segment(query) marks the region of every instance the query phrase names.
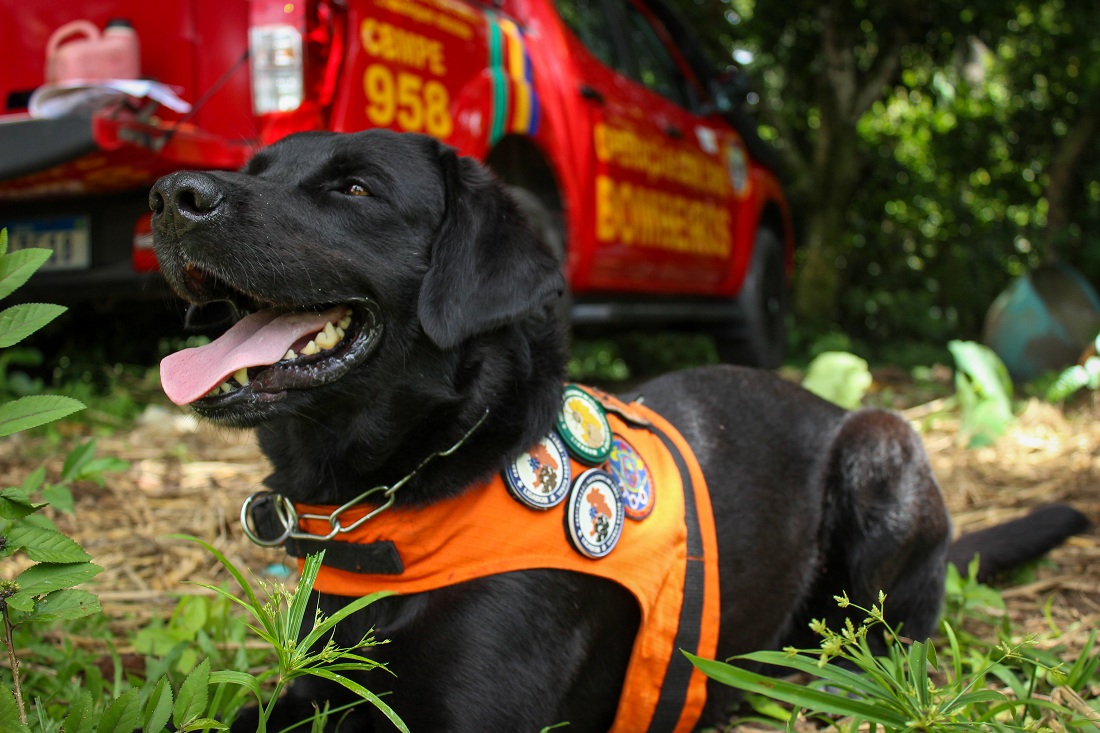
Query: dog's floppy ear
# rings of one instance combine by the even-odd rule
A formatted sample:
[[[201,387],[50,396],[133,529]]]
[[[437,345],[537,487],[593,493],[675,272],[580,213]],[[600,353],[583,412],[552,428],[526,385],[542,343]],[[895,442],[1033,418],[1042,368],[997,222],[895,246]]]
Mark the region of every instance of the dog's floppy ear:
[[[473,159],[459,156],[451,149],[445,147],[440,154],[446,190],[444,219],[432,244],[429,268],[424,277],[419,295],[418,316],[425,332],[440,348],[451,348],[469,337],[496,327],[543,307],[561,294],[564,284],[560,265],[550,249],[539,241],[501,183]]]

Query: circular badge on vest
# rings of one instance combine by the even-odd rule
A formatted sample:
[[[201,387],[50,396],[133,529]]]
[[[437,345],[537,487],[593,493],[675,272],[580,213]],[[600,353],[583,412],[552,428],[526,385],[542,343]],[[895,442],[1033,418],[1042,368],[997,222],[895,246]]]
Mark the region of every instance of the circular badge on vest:
[[[608,555],[618,542],[623,529],[624,513],[620,494],[621,490],[613,476],[602,469],[593,468],[582,474],[575,483],[570,493],[567,505],[566,520],[570,541],[576,550],[586,557],[597,559]]]
[[[512,496],[528,507],[540,510],[546,510],[562,502],[569,492],[571,477],[571,466],[566,448],[562,440],[551,432],[528,450],[522,452],[504,471],[504,480]]]
[[[603,408],[593,397],[578,387],[570,385],[565,388],[562,398],[562,406],[557,419],[557,429],[569,449],[578,459],[591,464],[598,464],[606,460],[611,448],[612,433]]]
[[[622,436],[614,435],[608,462],[608,470],[619,482],[625,515],[632,520],[641,520],[649,516],[655,506],[655,490],[653,478],[645,462],[633,447]]]

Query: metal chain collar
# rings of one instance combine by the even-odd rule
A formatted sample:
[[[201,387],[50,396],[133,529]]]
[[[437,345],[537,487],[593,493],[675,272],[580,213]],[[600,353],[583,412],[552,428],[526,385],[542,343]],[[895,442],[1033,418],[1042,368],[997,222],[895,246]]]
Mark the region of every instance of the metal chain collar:
[[[436,458],[449,456],[462,446],[483,423],[489,414],[488,408],[478,421],[450,448],[429,455],[410,473],[391,486],[376,486],[365,491],[350,501],[340,506],[329,514],[298,513],[293,503],[287,497],[269,490],[254,492],[243,503],[240,516],[240,521],[245,535],[255,544],[266,547],[274,547],[282,544],[289,538],[308,540],[330,540],[340,534],[351,532],[394,505],[396,492],[420,472],[428,463]],[[276,515],[284,531],[275,539],[264,539],[255,531],[255,520],[252,515],[255,502],[263,498],[270,498],[274,503]],[[340,522],[341,515],[376,494],[382,494],[383,500],[381,504],[346,526]],[[300,520],[326,520],[332,529],[326,534],[315,534],[300,529]]]

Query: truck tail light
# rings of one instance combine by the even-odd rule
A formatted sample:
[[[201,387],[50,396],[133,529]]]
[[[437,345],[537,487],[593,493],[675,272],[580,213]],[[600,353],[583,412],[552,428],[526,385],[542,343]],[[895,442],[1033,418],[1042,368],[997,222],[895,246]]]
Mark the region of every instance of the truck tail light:
[[[305,0],[271,2],[266,0],[256,0],[250,4],[250,23],[249,40],[253,109],[257,115],[297,110],[305,99],[305,76],[303,48],[305,30]]]
[[[252,62],[252,107],[261,119],[261,138],[266,145],[291,132],[324,128],[323,119],[334,99],[344,58],[344,33],[346,29],[346,0],[251,0],[249,45]]]

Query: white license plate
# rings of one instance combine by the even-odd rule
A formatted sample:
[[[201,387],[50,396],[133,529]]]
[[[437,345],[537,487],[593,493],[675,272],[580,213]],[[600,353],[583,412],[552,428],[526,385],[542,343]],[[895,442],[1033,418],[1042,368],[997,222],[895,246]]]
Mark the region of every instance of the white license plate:
[[[6,222],[0,222],[0,227],[6,227],[8,231],[8,251],[15,251],[28,248],[43,248],[52,250],[53,254],[40,271],[45,272],[80,270],[88,269],[91,263],[90,250],[89,221],[86,215]]]

